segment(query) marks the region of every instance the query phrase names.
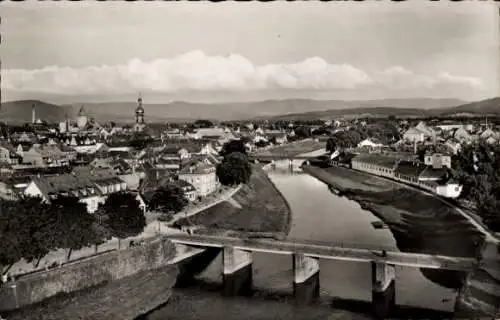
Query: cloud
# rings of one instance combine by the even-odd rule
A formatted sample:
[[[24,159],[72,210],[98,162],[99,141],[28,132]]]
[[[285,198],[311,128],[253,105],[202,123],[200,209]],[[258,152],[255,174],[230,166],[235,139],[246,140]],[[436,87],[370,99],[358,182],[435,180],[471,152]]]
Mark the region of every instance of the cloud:
[[[387,69],[377,74],[377,81],[379,85],[399,89],[431,89],[445,86],[448,87],[455,87],[456,89],[465,88],[478,88],[482,86],[481,80],[473,77],[459,76],[452,75],[446,72],[443,72],[435,76],[421,75],[416,74],[411,71],[399,66],[395,66]]]
[[[431,89],[446,86],[460,90],[464,88],[479,88],[482,84],[478,78],[454,75],[444,72],[434,76],[417,74],[400,66],[396,66],[371,74],[347,64],[331,64],[319,57],[313,57],[297,63],[283,64],[270,64],[257,66],[241,55],[233,54],[226,56],[207,56],[203,51],[193,51],[170,59],[157,59],[149,62],[133,59],[126,64],[111,66],[106,65],[81,68],[50,66],[37,70],[9,69],[2,71],[2,88],[20,91],[67,94],[119,94],[150,90],[167,93],[183,91],[254,90],[290,89],[307,90],[343,90],[373,88],[383,90],[406,89]]]

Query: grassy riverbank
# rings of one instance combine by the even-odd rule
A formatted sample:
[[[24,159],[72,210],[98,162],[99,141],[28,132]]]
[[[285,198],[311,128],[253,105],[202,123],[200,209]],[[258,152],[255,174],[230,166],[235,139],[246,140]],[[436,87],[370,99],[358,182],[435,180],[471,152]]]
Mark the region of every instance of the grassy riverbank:
[[[89,319],[109,320],[116,319],[131,320],[147,312],[168,301],[172,293],[172,287],[175,282],[178,271],[176,266],[168,266],[157,269],[145,271],[128,277],[72,293],[62,293],[38,303],[22,309],[3,314],[1,315],[10,320],[27,320],[31,319],[46,320]]]
[[[324,148],[325,144],[324,142],[317,141],[313,139],[307,139],[298,141],[288,143],[284,145],[274,147],[264,150],[259,151],[252,155],[259,156],[287,156],[291,157],[296,156],[303,153],[308,153],[320,149]]]
[[[437,254],[466,257],[477,257],[480,253],[483,236],[463,216],[452,208],[433,196],[425,194],[416,190],[388,180],[361,172],[339,167],[322,168],[307,166],[304,171],[335,189],[342,195],[359,203],[363,209],[370,211],[375,215],[388,224],[400,250],[406,252]],[[460,287],[464,277],[463,273],[435,270],[422,270],[425,276],[434,282],[447,287],[456,288]]]
[[[254,166],[252,175],[248,184],[244,185],[229,199],[210,207],[196,215],[191,217],[181,219],[176,223],[181,226],[192,225],[200,226],[206,228],[203,232],[222,233],[235,233],[240,234],[245,233],[280,238],[288,234],[290,228],[291,212],[289,205],[286,200],[281,194],[261,167],[256,165]]]

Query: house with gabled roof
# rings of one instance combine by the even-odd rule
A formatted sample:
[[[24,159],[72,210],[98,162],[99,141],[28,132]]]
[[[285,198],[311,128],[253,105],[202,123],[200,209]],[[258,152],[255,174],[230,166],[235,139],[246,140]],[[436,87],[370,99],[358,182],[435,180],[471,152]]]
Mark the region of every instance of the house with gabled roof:
[[[33,177],[23,192],[24,196],[35,197],[41,197],[43,201],[50,202],[60,196],[74,196],[87,205],[87,210],[91,213],[96,211],[100,203],[103,203],[109,194],[127,190],[127,186],[125,182],[120,179],[113,170],[103,169],[97,170],[87,167],[77,167],[72,173],[47,176],[48,175],[40,175]]]
[[[8,164],[17,163],[19,162],[19,158],[23,159],[17,155],[17,151],[14,147],[14,146],[7,142],[1,141],[0,142],[0,163]]]
[[[408,183],[412,184],[413,183],[417,184],[419,181],[419,176],[427,167],[426,165],[417,161],[411,161],[403,160],[399,161],[397,167],[396,167],[394,176],[396,180],[399,180]]]
[[[452,131],[453,137],[455,139],[461,143],[469,143],[473,141],[473,137],[468,131],[463,128],[459,128]]]
[[[423,142],[425,139],[425,133],[418,129],[414,127],[410,128],[403,134],[403,139],[407,141],[414,142]]]

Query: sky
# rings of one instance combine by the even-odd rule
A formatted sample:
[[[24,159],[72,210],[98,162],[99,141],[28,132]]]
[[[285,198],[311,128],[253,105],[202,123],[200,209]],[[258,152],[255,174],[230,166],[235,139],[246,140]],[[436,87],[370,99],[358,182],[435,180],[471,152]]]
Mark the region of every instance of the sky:
[[[0,53],[2,61],[2,89],[4,98],[36,98],[43,95],[105,96],[136,95],[140,91],[168,100],[259,100],[268,98],[365,99],[417,97],[454,98],[471,101],[500,96],[499,31],[498,8],[493,1],[439,2],[417,0],[400,3],[386,1],[354,2],[273,2],[269,3],[137,2],[29,2],[4,4],[0,7],[2,42]]]

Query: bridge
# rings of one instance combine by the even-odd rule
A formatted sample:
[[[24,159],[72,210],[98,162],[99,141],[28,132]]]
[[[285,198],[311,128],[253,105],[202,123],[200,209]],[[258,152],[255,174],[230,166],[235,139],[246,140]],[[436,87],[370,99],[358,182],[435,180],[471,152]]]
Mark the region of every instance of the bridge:
[[[266,154],[250,154],[249,157],[250,160],[266,161],[291,160],[307,160],[317,157],[315,156],[300,155],[286,154],[276,154],[272,155]]]
[[[210,236],[206,235],[180,235],[168,236],[170,240],[176,245],[177,255],[170,263],[180,263],[193,257],[210,248],[221,249],[223,256],[223,291],[226,296],[232,296],[249,293],[252,289],[252,252],[264,252],[291,256],[294,272],[293,289],[297,304],[308,304],[319,296],[319,259],[325,259],[351,261],[370,263],[372,268],[372,302],[375,316],[379,318],[385,318],[389,315],[395,304],[395,266],[438,269],[469,272],[474,268],[477,263],[476,259],[427,254],[406,253],[394,251],[377,250],[320,244],[315,244],[290,241],[281,241],[265,239],[248,239]]]
[[[307,160],[323,155],[327,153],[324,148],[311,152],[298,154],[295,152],[288,152],[284,151],[280,152],[275,152],[271,151],[258,153],[260,152],[251,153],[249,156],[249,160],[267,161],[290,160]]]

